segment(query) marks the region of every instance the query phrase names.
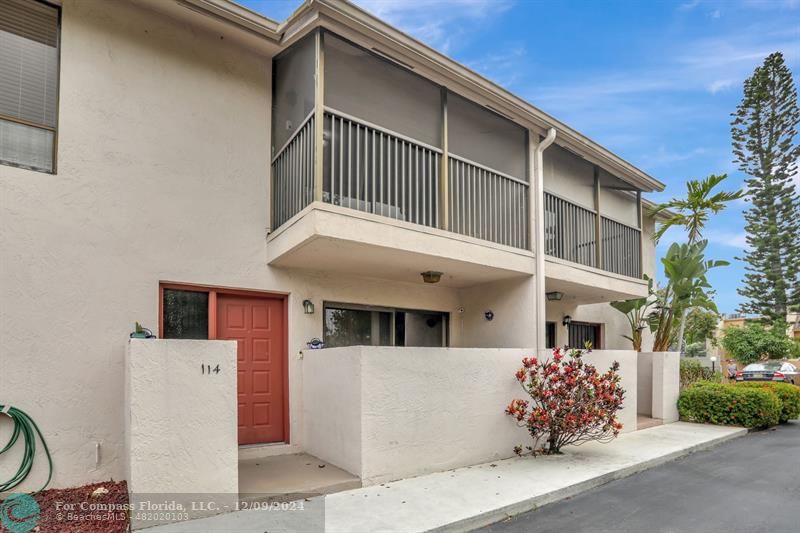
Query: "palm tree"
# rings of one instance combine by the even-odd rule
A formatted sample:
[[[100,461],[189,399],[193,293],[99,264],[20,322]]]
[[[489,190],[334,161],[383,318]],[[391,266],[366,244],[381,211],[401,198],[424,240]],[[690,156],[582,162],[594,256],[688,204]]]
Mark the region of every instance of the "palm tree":
[[[711,175],[701,180],[689,180],[686,184],[687,190],[686,199],[674,198],[667,202],[658,205],[650,211],[654,217],[659,214],[668,214],[667,218],[660,226],[653,236],[654,241],[658,242],[670,227],[681,227],[686,230],[688,237],[688,245],[692,246],[699,242],[706,224],[712,214],[717,214],[727,207],[727,203],[740,198],[745,194],[741,190],[733,192],[724,191],[714,192],[715,187],[727,179],[727,174]],[[692,306],[688,305],[683,308],[680,318],[680,324],[678,336],[678,352],[683,350],[686,319]]]
[[[702,308],[716,312],[716,307],[706,291],[711,287],[707,280],[707,274],[710,269],[728,265],[728,261],[716,260],[706,260],[704,254],[708,242],[704,240],[691,244],[672,244],[662,259],[668,284],[661,291],[655,311],[649,315],[651,330],[654,334],[654,342],[653,351],[668,351],[671,341],[674,321],[677,316],[685,318],[687,310],[694,307]],[[682,330],[679,338],[682,345]]]
[[[670,227],[681,227],[685,229],[688,235],[688,244],[693,244],[700,240],[705,225],[711,214],[717,214],[725,209],[727,203],[743,196],[743,191],[730,192],[724,191],[713,193],[713,189],[727,178],[727,174],[711,175],[702,180],[690,180],[686,182],[687,194],[685,199],[674,198],[653,208],[651,213],[654,217],[662,213],[670,213],[666,219],[652,237],[657,243]]]

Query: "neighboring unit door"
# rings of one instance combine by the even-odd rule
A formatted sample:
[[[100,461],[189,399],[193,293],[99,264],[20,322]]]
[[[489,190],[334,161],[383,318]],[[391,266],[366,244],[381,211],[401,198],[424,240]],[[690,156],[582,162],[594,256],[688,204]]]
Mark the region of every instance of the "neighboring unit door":
[[[278,442],[286,441],[285,427],[286,411],[284,388],[284,367],[287,363],[284,319],[283,300],[279,299],[220,294],[217,298],[217,339],[237,340],[238,435],[239,445]]]

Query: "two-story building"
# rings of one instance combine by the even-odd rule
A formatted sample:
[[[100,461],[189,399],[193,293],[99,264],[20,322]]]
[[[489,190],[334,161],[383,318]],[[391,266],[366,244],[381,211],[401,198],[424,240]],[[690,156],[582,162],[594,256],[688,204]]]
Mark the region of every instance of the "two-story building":
[[[22,407],[39,423],[54,455],[54,487],[124,477],[124,357],[128,336],[137,321],[165,339],[233,339],[238,341],[237,427],[240,446],[270,445],[271,454],[313,449],[303,354],[318,340],[327,348],[358,346],[397,347],[398,358],[416,349],[534,349],[591,342],[596,351],[629,349],[627,323],[607,302],[647,295],[643,274],[654,274],[653,220],[644,212],[642,194],[663,189],[663,184],[584,135],[495,84],[355,6],[341,0],[308,0],[284,22],[275,22],[227,0],[1,0],[0,19],[0,403]],[[326,382],[334,390],[351,387],[344,379]]]

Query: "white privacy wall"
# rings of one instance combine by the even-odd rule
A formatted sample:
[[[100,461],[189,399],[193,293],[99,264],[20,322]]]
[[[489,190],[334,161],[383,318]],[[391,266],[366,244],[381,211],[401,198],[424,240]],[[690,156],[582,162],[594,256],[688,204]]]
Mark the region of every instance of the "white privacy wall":
[[[515,445],[529,443],[529,437],[504,410],[511,399],[525,397],[514,376],[524,356],[534,352],[525,349],[349,347],[305,352],[303,361],[304,387],[304,439],[307,451],[362,478],[365,485],[511,457]],[[616,360],[621,362],[622,383],[628,392],[621,418],[627,432],[634,430],[636,418],[636,354],[630,350],[591,353],[587,358],[603,372]]]
[[[132,503],[154,500],[158,494],[171,494],[173,498],[185,498],[188,505],[193,493],[217,494],[233,502],[238,496],[238,453],[236,371],[236,341],[130,339],[126,353],[125,370],[125,428],[126,476]]]
[[[652,417],[661,419],[666,423],[677,421],[679,417],[677,406],[680,386],[680,352],[652,352],[653,363],[652,374],[653,378],[652,387],[653,391],[652,408]]]

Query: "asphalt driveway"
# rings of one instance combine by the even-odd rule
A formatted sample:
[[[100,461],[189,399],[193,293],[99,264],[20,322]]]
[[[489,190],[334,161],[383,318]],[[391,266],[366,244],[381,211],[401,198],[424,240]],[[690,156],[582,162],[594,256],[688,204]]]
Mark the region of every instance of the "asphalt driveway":
[[[800,531],[800,422],[794,421],[772,430],[752,433],[714,448],[597,488],[576,497],[535,510],[479,530],[484,532],[523,533],[563,533],[582,532],[649,533],[654,532],[685,533],[785,533]]]

